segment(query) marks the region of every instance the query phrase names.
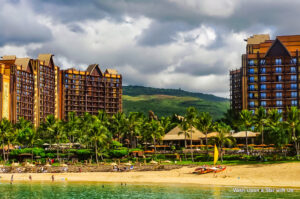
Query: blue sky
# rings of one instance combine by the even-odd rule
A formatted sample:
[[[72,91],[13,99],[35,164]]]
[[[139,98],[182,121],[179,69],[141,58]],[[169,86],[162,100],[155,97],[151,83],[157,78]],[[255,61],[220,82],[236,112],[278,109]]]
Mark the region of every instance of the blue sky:
[[[166,88],[179,88],[190,91],[214,94],[220,96],[229,97],[229,70],[240,67],[241,54],[245,52],[245,44],[244,39],[253,34],[269,33],[273,39],[277,35],[300,34],[300,28],[298,24],[300,1],[294,0],[250,0],[154,0],[93,0],[89,1],[75,0],[0,0],[0,55],[15,54],[19,57],[25,56],[36,57],[40,53],[54,53],[56,64],[64,68],[74,67],[84,70],[88,64],[99,63],[102,68],[115,68],[122,74],[126,85],[139,85]]]

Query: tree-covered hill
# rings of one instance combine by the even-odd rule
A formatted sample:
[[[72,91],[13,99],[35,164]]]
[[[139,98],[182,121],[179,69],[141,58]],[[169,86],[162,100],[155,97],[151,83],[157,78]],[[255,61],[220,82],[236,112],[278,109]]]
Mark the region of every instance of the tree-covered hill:
[[[200,111],[206,112],[210,112],[215,120],[219,118],[226,112],[229,107],[229,100],[225,98],[218,97],[213,95],[200,93],[194,93],[182,90],[176,89],[168,89],[154,88],[139,86],[123,86],[123,109],[125,113],[136,111],[143,112],[144,114],[148,114],[148,111],[151,110],[160,117],[165,116],[176,114],[183,115],[188,107],[193,106]]]

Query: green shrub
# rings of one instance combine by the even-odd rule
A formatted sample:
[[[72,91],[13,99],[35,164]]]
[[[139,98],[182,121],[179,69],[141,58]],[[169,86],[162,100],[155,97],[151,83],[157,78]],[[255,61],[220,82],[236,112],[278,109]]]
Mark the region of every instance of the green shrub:
[[[120,158],[125,156],[128,155],[128,150],[126,149],[112,149],[114,150],[110,150],[108,153],[110,157],[115,158]]]
[[[139,148],[135,148],[133,149],[129,149],[129,153],[133,151],[143,151],[143,150]],[[124,146],[123,148],[125,148]]]

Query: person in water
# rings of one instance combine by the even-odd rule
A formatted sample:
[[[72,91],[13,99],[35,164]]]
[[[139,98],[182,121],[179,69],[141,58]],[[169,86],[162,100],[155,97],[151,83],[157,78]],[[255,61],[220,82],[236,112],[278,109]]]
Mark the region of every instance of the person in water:
[[[51,178],[52,178],[52,182],[54,182],[54,175],[52,175]]]
[[[12,175],[11,178],[10,184],[14,183],[13,182],[13,179],[14,175]]]
[[[33,176],[29,175],[29,180],[32,181],[32,177]]]

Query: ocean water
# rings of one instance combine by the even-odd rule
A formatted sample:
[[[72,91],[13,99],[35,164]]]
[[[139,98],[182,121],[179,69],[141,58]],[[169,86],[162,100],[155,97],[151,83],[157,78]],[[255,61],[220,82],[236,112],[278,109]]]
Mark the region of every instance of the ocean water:
[[[0,198],[52,198],[56,199],[97,198],[120,199],[124,198],[129,199],[133,198],[144,199],[154,199],[158,198],[169,199],[173,199],[186,198],[190,199],[203,198],[257,198],[300,198],[300,190],[298,189],[259,187],[235,187],[213,186],[187,185],[171,184],[167,185],[155,184],[130,184],[122,185],[118,183],[69,183],[15,183],[12,185],[5,183],[0,184]]]

